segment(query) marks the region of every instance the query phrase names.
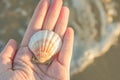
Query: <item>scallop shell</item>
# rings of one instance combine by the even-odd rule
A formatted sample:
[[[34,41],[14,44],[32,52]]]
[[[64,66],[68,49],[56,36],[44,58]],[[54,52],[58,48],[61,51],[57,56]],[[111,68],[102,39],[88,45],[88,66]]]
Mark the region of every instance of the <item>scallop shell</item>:
[[[40,31],[34,34],[31,38],[28,46],[29,46],[30,49],[33,53],[38,63],[45,63],[49,61],[56,53],[58,53],[61,47],[62,43],[62,41],[58,34],[54,33],[56,32],[45,30],[41,30],[43,31]]]

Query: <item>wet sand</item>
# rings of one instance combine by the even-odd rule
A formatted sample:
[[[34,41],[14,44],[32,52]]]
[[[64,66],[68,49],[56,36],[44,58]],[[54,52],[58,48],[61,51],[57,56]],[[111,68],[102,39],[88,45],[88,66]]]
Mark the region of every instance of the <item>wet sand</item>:
[[[119,42],[113,46],[111,48],[105,55],[100,57],[96,59],[95,58],[95,62],[89,66],[88,67],[87,69],[82,72],[75,75],[71,77],[71,80],[120,80],[120,36],[119,38]]]
[[[20,42],[22,38],[29,21],[33,13],[34,9],[37,4],[39,0],[22,0],[18,2],[17,0],[4,0],[0,0],[0,11],[1,9],[0,16],[0,44],[5,45],[5,44],[10,38],[14,38],[16,40],[20,43]],[[120,68],[119,70],[120,64],[120,39],[119,37],[119,42],[108,51],[105,55],[100,57],[96,59],[94,63],[87,67],[84,71],[73,76],[71,76],[71,80],[120,80]],[[2,47],[4,46],[0,46],[0,48]],[[10,3],[8,2],[10,1]],[[16,4],[17,3],[19,4]]]

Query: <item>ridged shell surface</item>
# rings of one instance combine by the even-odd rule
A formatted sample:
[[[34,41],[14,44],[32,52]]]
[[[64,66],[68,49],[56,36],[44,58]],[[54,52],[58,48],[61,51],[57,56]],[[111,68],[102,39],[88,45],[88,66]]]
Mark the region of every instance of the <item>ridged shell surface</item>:
[[[54,33],[56,32],[45,30],[41,30],[43,31],[40,31],[34,34],[31,38],[29,43],[29,47],[30,49],[33,53],[35,57],[39,63],[45,63],[50,60],[53,56],[54,55],[60,50],[62,43],[62,41],[58,34]]]

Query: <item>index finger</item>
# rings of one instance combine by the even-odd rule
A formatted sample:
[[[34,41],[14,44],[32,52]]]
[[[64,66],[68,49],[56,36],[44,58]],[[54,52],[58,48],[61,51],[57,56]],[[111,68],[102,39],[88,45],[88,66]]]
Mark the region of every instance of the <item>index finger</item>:
[[[46,14],[50,3],[50,0],[41,0],[38,5],[36,9],[30,22],[27,29],[25,34],[21,43],[21,46],[27,46],[30,38],[33,34],[42,28],[42,25]]]

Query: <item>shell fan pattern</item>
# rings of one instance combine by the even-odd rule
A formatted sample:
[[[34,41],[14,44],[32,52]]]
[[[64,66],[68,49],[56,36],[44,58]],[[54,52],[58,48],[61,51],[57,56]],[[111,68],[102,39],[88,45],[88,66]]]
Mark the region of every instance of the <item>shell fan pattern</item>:
[[[37,62],[40,63],[48,63],[46,62],[50,61],[51,58],[57,53],[58,53],[62,45],[62,41],[58,34],[55,33],[55,32],[47,30],[41,30],[43,31],[39,31],[32,36],[29,43],[29,47],[30,49],[33,53],[35,57],[34,60],[35,58]]]

